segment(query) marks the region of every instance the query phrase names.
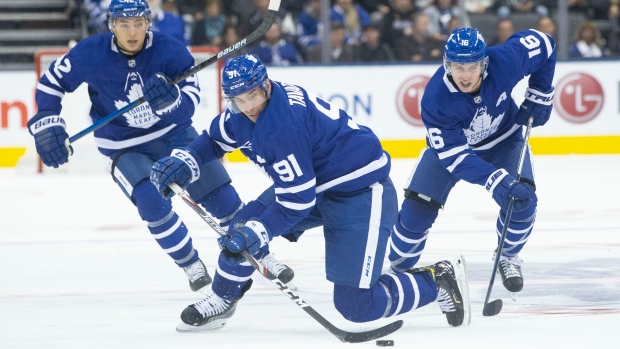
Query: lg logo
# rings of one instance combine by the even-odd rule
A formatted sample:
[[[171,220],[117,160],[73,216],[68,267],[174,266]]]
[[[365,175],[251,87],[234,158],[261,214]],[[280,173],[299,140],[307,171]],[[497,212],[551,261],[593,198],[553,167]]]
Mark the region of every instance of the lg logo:
[[[408,123],[415,126],[423,126],[421,115],[421,102],[425,88],[430,79],[428,76],[414,76],[405,81],[398,89],[396,100],[397,109],[401,117]]]
[[[556,86],[556,94],[554,106],[560,116],[570,122],[575,123],[584,123],[589,121],[596,117],[600,112],[604,103],[604,92],[599,82],[593,76],[583,73],[573,73],[562,78]]]

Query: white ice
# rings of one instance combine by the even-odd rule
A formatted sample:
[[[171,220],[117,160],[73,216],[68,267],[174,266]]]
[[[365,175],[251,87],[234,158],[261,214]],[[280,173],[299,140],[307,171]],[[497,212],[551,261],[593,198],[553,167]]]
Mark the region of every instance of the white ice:
[[[117,188],[108,174],[49,173],[40,176],[28,171],[1,170],[0,178],[0,348],[219,348],[304,348],[375,347],[374,341],[360,344],[342,344],[270,283],[255,273],[255,285],[239,304],[237,312],[223,330],[205,333],[183,334],[175,332],[181,310],[202,297],[189,291],[185,276],[157,246],[132,205]],[[404,328],[385,338],[394,340],[397,348],[614,348],[619,344],[617,331],[620,321],[620,155],[580,156],[535,156],[539,203],[536,228],[520,257],[524,260],[525,287],[514,303],[497,279],[490,299],[503,298],[505,308],[495,317],[482,317],[482,306],[489,282],[492,265],[491,257],[496,244],[495,231],[496,205],[483,188],[465,183],[458,183],[432,230],[421,264],[428,264],[463,253],[468,262],[473,317],[469,327],[451,328],[435,303],[407,314],[366,324],[355,324],[344,320],[331,304],[331,285],[324,277],[323,239],[320,230],[309,231],[296,245],[277,238],[272,244],[277,258],[294,268],[300,296],[336,326],[355,331],[370,329],[397,319],[405,320]],[[189,227],[196,246],[212,275],[217,255],[216,234],[192,211],[175,198],[175,206]],[[242,197],[247,200],[259,194],[268,184],[268,180],[249,164],[228,164],[228,168]],[[403,186],[415,162],[411,160],[394,160],[392,177],[398,189]]]

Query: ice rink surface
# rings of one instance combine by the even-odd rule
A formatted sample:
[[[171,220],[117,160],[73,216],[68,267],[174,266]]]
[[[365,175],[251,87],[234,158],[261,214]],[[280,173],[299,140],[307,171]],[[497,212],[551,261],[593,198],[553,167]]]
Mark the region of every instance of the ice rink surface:
[[[135,210],[107,174],[48,173],[42,176],[25,169],[0,171],[0,348],[184,348],[368,348],[375,347],[374,341],[360,344],[342,344],[260,275],[254,274],[255,283],[223,330],[207,333],[181,334],[174,331],[182,309],[203,297],[190,291],[184,273],[160,250]],[[355,324],[344,320],[331,304],[331,285],[324,277],[323,238],[320,230],[308,231],[296,245],[278,238],[271,244],[277,258],[295,269],[299,295],[336,326],[352,331],[371,329],[400,318],[406,322],[402,329],[384,339],[393,339],[397,348],[617,348],[620,313],[620,156],[535,156],[539,203],[536,228],[521,255],[526,286],[514,303],[497,279],[490,299],[504,299],[504,310],[495,317],[482,317],[482,308],[492,268],[491,256],[496,246],[494,227],[498,208],[484,188],[460,182],[455,188],[431,232],[421,265],[463,254],[468,262],[472,311],[471,326],[451,329],[435,303],[404,315],[367,324]],[[212,275],[217,255],[216,235],[196,214],[175,198],[175,207],[190,229],[196,247]],[[226,165],[243,199],[252,199],[270,184],[267,179],[249,164]],[[403,186],[416,160],[394,160],[391,178],[399,189]]]

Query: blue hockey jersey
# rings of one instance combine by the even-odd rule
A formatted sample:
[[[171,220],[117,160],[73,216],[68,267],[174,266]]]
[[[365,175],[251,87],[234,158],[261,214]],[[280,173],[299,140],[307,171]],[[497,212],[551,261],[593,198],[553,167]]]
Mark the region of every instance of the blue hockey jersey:
[[[503,45],[488,47],[489,65],[482,78],[481,88],[477,93],[471,94],[461,92],[449,79],[443,66],[438,69],[427,85],[421,103],[423,122],[427,130],[427,144],[437,151],[440,160],[444,167],[457,177],[471,183],[484,185],[489,175],[497,169],[477,156],[476,152],[491,151],[495,145],[511,136],[520,137],[521,125],[516,124],[514,118],[519,109],[512,97],[511,93],[516,84],[529,74],[529,86],[545,93],[551,89],[556,59],[554,40],[546,34],[535,30],[526,30],[513,35]]]
[[[274,183],[276,198],[276,203],[267,208],[260,218],[274,236],[285,234],[288,229],[308,215],[315,205],[317,194],[332,192],[347,193],[365,188],[387,177],[390,170],[390,158],[383,150],[378,138],[369,128],[357,125],[347,113],[298,86],[272,81],[271,98],[255,123],[241,114],[235,114],[228,110],[218,116],[213,120],[208,133],[206,131],[188,146],[198,153],[203,163],[221,157],[226,153],[238,148],[247,157],[267,174]]]
[[[172,79],[177,77],[188,71],[194,64],[194,59],[183,43],[169,36],[148,31],[143,51],[132,57],[127,57],[120,52],[114,42],[112,33],[97,34],[81,40],[69,53],[57,59],[39,81],[36,92],[36,100],[38,107],[38,113],[33,119],[53,115],[58,115],[62,110],[61,102],[66,92],[73,92],[83,83],[88,83],[88,91],[92,105],[90,112],[91,120],[95,122],[117,110],[142,97],[142,87],[150,77],[156,73],[162,73]],[[96,143],[101,153],[108,156],[120,150],[146,143],[157,138],[174,135],[190,126],[195,109],[199,102],[199,84],[195,75],[179,83],[182,94],[182,101],[178,108],[161,117],[152,112],[148,103],[144,103],[120,116],[94,132]]]

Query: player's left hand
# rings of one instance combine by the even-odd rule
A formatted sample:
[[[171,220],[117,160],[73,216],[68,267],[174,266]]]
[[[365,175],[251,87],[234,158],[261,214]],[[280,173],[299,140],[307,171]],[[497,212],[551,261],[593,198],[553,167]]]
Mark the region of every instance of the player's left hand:
[[[174,182],[184,190],[192,183],[200,177],[200,170],[201,164],[199,156],[192,150],[188,148],[173,149],[171,156],[158,160],[152,167],[150,177],[151,181],[164,198],[169,199],[175,194],[168,186]]]
[[[523,125],[527,124],[529,117],[532,116],[533,120],[532,126],[534,127],[544,125],[549,120],[553,105],[554,89],[552,86],[550,91],[544,93],[532,88],[527,88],[525,96],[525,99],[515,117],[515,122],[518,124]]]
[[[181,101],[181,93],[178,85],[169,83],[170,79],[163,74],[157,73],[150,78],[142,88],[143,95],[151,107],[152,111],[161,116],[162,115],[170,112],[178,107]]]
[[[246,222],[244,226],[239,227],[232,235],[223,239],[220,243],[225,249],[233,253],[238,253],[243,250],[247,250],[251,254],[255,256],[260,252],[262,247],[266,245],[271,241],[272,237],[271,233],[269,231],[260,221],[251,219]]]

